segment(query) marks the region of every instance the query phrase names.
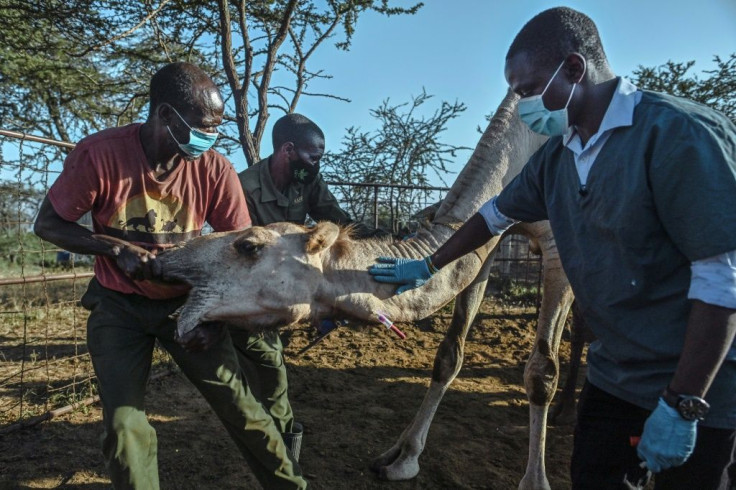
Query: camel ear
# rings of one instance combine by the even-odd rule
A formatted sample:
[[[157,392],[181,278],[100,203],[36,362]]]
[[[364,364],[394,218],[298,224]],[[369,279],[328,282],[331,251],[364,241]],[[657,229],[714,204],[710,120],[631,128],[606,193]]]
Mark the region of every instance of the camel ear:
[[[339,226],[331,222],[323,221],[325,222],[319,222],[313,229],[309,231],[305,249],[308,254],[317,254],[327,249],[333,245],[339,236],[340,230]]]

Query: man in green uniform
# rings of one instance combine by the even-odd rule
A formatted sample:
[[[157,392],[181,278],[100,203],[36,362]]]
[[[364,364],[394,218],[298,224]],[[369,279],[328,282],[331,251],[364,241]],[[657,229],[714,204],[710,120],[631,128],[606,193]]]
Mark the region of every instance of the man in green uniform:
[[[422,260],[387,259],[370,270],[377,280],[414,287],[427,280],[439,269],[503,232],[515,221],[550,221],[562,262],[585,320],[597,337],[588,350],[588,374],[579,405],[571,467],[572,484],[575,489],[639,488],[647,481],[642,465],[655,474],[655,489],[734,489],[731,478],[736,440],[736,194],[736,127],[724,114],[684,99],[638,89],[625,79],[615,76],[607,61],[596,26],[589,17],[566,7],[544,11],[527,23],[514,40],[506,56],[505,74],[511,89],[519,95],[519,116],[532,130],[550,137],[515,179],[476,213],[438,251]]]
[[[325,140],[323,132],[314,122],[300,114],[287,114],[274,123],[272,135],[274,151],[272,155],[238,174],[244,190],[253,226],[262,226],[277,222],[305,223],[307,216],[316,221],[330,221],[340,225],[349,225],[353,227],[353,235],[359,238],[377,235],[376,231],[361,223],[355,222],[341,208],[319,172],[319,163],[325,151]],[[231,332],[246,374],[257,395],[270,411],[276,423],[284,434],[284,439],[297,455],[301,437],[301,425],[295,422],[288,398],[287,374],[283,358],[283,345],[276,329],[255,334],[233,329]]]
[[[353,235],[360,238],[373,235],[375,231],[360,223],[354,222],[340,206],[319,172],[319,164],[325,150],[325,140],[323,132],[314,122],[302,115],[293,113],[281,117],[274,125],[272,134],[274,153],[240,173],[239,178],[244,190],[254,227],[277,222],[288,222],[304,224],[308,214],[313,221],[329,221],[341,225],[352,225],[354,229]]]

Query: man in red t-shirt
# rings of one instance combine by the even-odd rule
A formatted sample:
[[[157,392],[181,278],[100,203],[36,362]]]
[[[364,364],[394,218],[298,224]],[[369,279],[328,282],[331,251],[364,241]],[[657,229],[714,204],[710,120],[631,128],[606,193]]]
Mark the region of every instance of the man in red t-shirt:
[[[91,312],[87,327],[87,342],[97,378],[103,406],[103,453],[114,487],[158,489],[157,446],[155,431],[147,421],[144,410],[144,394],[151,366],[154,344],[157,339],[211,405],[265,489],[301,489],[307,487],[299,468],[269,413],[253,395],[238,364],[238,358],[226,328],[216,325],[200,327],[184,339],[175,340],[176,322],[170,318],[186,299],[187,286],[160,282],[155,253],[200,234],[205,221],[216,231],[239,230],[250,226],[250,218],[237,174],[224,156],[210,149],[216,140],[224,109],[222,97],[214,82],[199,68],[189,63],[171,63],[154,74],[150,86],[150,111],[146,123],[104,130],[82,140],[68,156],[61,173],[42,204],[34,230],[41,237],[71,252],[96,255],[95,276],[81,302]],[[75,223],[88,210],[92,215],[94,232]],[[93,233],[111,236],[103,241]]]

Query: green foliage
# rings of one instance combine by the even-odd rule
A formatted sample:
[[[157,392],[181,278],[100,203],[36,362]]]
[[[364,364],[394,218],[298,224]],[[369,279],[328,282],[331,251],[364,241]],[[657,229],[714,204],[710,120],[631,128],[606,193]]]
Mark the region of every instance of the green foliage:
[[[48,405],[54,409],[64,407],[68,405],[76,405],[81,403],[87,398],[98,394],[97,384],[92,382],[77,382],[71,386],[67,386],[58,391],[53,391],[54,387],[49,387],[48,400]],[[85,415],[89,413],[89,405],[79,405],[75,408]],[[68,384],[68,380],[64,381]]]
[[[123,38],[125,42],[116,42],[121,27],[138,21],[138,11],[130,7],[140,2],[85,0],[18,1],[0,0],[0,60],[0,89],[4,95],[0,105],[0,128],[71,143],[103,128],[122,125],[140,119],[147,97],[147,86],[150,75],[166,58],[150,36],[132,34]],[[44,173],[50,162],[60,162],[69,150],[47,145],[27,149],[23,162],[3,161],[5,168],[31,168],[37,171],[34,184],[42,186]]]
[[[644,67],[640,65],[634,72],[631,78],[633,83],[641,88],[670,94],[691,99],[711,107],[722,112],[736,123],[736,52],[725,60],[717,56],[713,58],[718,68],[703,71],[707,76],[703,78],[688,73],[696,61],[681,63],[671,61],[656,67]]]
[[[0,277],[25,277],[38,275],[44,273],[59,273],[65,270],[73,270],[77,272],[91,271],[92,262],[91,257],[74,255],[73,263],[63,263],[57,261],[58,247],[42,240],[32,232],[26,231],[13,234],[0,234]]]
[[[16,235],[19,229],[28,229],[34,218],[40,204],[44,196],[43,192],[24,182],[20,182],[4,181],[0,180],[0,241],[11,235]],[[1,250],[5,250],[3,242]]]
[[[4,12],[0,19],[0,53],[4,61],[0,69],[0,84],[6,97],[0,109],[0,126],[64,141],[72,142],[91,132],[110,126],[124,124],[137,118],[145,100],[148,76],[152,69],[151,63],[160,62],[164,59],[146,38],[132,37],[128,39],[128,47],[136,46],[133,50],[120,49],[112,40],[116,35],[117,25],[123,25],[137,16],[124,2],[87,0],[14,2],[9,0],[0,0]]]
[[[138,120],[145,115],[150,75],[164,63],[172,61],[191,61],[204,67],[220,84],[228,106],[220,147],[227,154],[241,145],[249,165],[260,159],[260,145],[271,108],[293,113],[301,96],[336,96],[309,92],[309,82],[330,77],[323,70],[309,68],[308,63],[315,50],[327,40],[334,38],[336,49],[348,50],[361,15],[370,11],[387,16],[416,13],[421,3],[404,8],[389,5],[389,0],[252,0],[240,2],[199,0],[132,1],[124,0],[0,0],[0,59],[0,86],[5,96],[0,103],[0,127],[72,143],[97,130]],[[43,169],[44,159],[36,157],[36,168]]]

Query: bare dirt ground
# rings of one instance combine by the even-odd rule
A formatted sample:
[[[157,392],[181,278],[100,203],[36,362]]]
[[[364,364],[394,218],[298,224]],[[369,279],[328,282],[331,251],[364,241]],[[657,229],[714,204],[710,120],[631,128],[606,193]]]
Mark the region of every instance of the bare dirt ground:
[[[289,365],[291,400],[298,420],[304,424],[305,432],[300,463],[312,489],[515,489],[523,475],[527,458],[528,406],[523,386],[523,369],[533,341],[535,320],[533,308],[504,307],[487,298],[467,341],[464,367],[441,403],[431,428],[418,477],[408,482],[382,482],[369,469],[372,459],[390,447],[412,419],[426,391],[435,353],[450,320],[450,307],[421,322],[400,325],[408,337],[403,342],[382,327],[342,327],[300,358],[295,354],[317,335],[304,324],[283,332],[290,339],[285,351]],[[158,432],[160,477],[162,489],[226,489],[259,488],[231,440],[200,396],[182,376],[176,373],[151,381],[147,401],[149,418]],[[98,446],[102,415],[98,404],[30,428],[0,436],[0,488],[35,488],[96,489],[110,488]],[[572,426],[550,427],[547,443],[547,473],[553,489],[569,488],[568,468],[572,441]],[[567,344],[563,342],[562,363],[567,363]]]

